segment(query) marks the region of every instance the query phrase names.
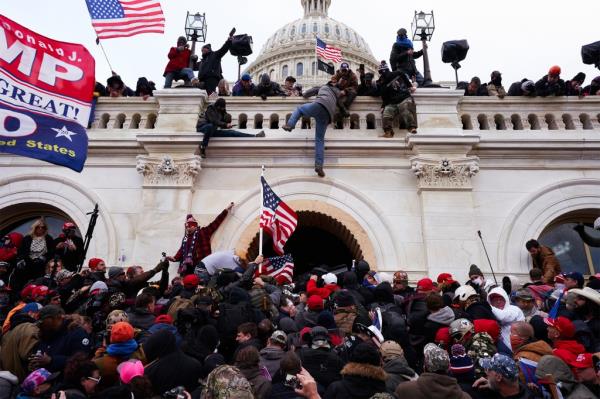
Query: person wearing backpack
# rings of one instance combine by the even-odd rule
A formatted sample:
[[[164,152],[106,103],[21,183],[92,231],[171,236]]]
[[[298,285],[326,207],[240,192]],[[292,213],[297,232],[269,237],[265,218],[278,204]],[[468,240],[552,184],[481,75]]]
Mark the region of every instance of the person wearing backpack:
[[[257,322],[256,314],[250,302],[250,298],[247,291],[239,287],[235,286],[229,290],[228,296],[226,301],[219,303],[218,313],[219,315],[217,322],[217,329],[221,338],[220,352],[224,355],[226,359],[232,359],[233,354],[237,345],[235,338],[238,332],[238,326],[247,322]]]

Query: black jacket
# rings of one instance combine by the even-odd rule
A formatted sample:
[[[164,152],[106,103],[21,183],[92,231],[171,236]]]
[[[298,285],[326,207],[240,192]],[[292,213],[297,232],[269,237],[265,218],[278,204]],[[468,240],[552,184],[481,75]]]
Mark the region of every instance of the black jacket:
[[[229,38],[225,43],[219,50],[210,52],[206,55],[203,55],[200,61],[198,68],[198,78],[200,81],[204,80],[208,78],[213,78],[222,79],[222,75],[221,60],[224,55],[228,52],[232,42]]]
[[[209,105],[205,111],[200,117],[198,121],[197,127],[200,128],[205,125],[209,123],[219,128],[223,128],[223,129],[227,128],[228,123],[226,121],[226,117],[227,113],[218,111],[213,105]]]
[[[380,87],[380,92],[382,100],[382,106],[384,107],[391,104],[398,104],[411,96],[409,89],[412,85],[412,84],[405,72],[399,70],[395,72],[385,72],[382,76]]]
[[[32,235],[26,235],[21,242],[21,244],[18,249],[17,256],[21,259],[23,259],[28,262],[31,260],[29,257],[32,240]],[[54,255],[54,240],[50,235],[46,235],[45,238],[47,249],[48,251],[45,256],[45,261],[51,260]]]
[[[65,242],[68,239],[62,235],[55,239],[53,245],[55,249],[54,255],[55,254],[61,257],[64,268],[71,271],[76,271],[77,266],[83,261],[83,248],[84,244],[82,239],[77,236],[72,237],[71,239],[76,248],[73,252],[66,247],[62,248],[57,248],[56,246],[61,243]]]
[[[81,352],[88,355],[92,349],[91,338],[84,329],[78,326],[74,327],[69,327],[70,322],[65,320],[60,330],[49,337],[41,337],[36,350],[40,350],[51,357],[51,363],[45,367],[51,372],[62,371],[68,358],[77,353]]]
[[[144,308],[133,308],[132,311],[128,312],[129,323],[135,328],[143,330],[148,330],[153,325],[156,318],[154,314],[151,313],[148,309]]]
[[[394,42],[391,52],[390,57],[390,65],[393,71],[401,70],[405,73],[410,76],[416,76],[417,72],[416,64],[414,60],[415,59],[420,57],[424,54],[422,50],[418,51],[413,51],[413,54],[411,55],[407,52],[411,49],[405,46],[401,46]]]
[[[549,96],[565,96],[565,83],[561,78],[555,83],[552,84],[548,83],[548,74],[542,78],[536,82],[535,87],[537,95],[544,97]]]
[[[493,313],[491,307],[488,302],[475,302],[468,307],[465,311],[469,315],[471,320],[481,319],[485,319],[496,320],[496,318]]]
[[[526,95],[524,93],[521,87],[523,83],[523,81],[519,81],[511,84],[507,93],[508,96],[520,96],[535,97],[536,95],[535,89],[531,92]]]
[[[342,380],[335,382],[329,386],[324,396],[324,399],[366,399],[370,398],[377,393],[383,393],[387,392],[385,380],[386,380],[386,374],[382,368],[367,364],[349,362],[342,370]]]
[[[318,384],[326,387],[341,378],[340,373],[343,367],[343,363],[340,357],[333,351],[326,348],[313,349],[311,348],[301,348],[298,352],[302,365],[315,379]]]

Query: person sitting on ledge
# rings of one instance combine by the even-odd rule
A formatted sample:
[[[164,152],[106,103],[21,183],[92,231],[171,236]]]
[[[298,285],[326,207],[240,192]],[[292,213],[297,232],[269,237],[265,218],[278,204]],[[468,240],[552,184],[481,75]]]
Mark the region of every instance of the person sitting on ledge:
[[[338,106],[343,117],[350,117],[348,110],[355,99],[357,95],[358,84],[358,80],[355,73],[351,71],[347,62],[343,62],[334,76],[337,82],[337,85],[340,90],[340,97],[338,102]]]
[[[556,65],[551,67],[547,75],[543,77],[537,82],[535,86],[537,95],[544,97],[549,96],[565,96],[565,85],[564,81],[560,78],[561,68]]]
[[[268,74],[264,73],[266,74],[261,75],[260,79],[260,83],[256,86],[254,95],[262,98],[262,100],[266,100],[267,97],[280,96],[286,96],[285,92],[281,88],[279,84],[275,82],[272,82]]]
[[[246,73],[242,75],[241,79],[234,85],[232,92],[233,96],[246,96],[250,97],[255,95],[256,86],[253,83],[250,75]]]
[[[535,85],[536,84],[532,81],[525,78],[520,81],[516,82],[510,85],[508,92],[508,96],[517,96],[534,97],[536,96]]]
[[[230,129],[234,126],[230,123],[231,117],[226,111],[226,101],[222,98],[218,98],[214,104],[208,106],[206,110],[200,117],[197,124],[197,132],[200,132],[204,134],[202,142],[196,155],[200,155],[202,158],[206,158],[206,150],[211,137],[265,137],[264,131],[261,131],[257,134],[249,134],[240,132],[235,130]]]
[[[197,56],[192,54],[187,43],[186,37],[180,36],[177,40],[177,46],[171,48],[168,54],[169,61],[166,66],[163,76],[165,77],[165,81],[164,88],[167,89],[172,87],[172,81],[182,79],[185,86],[190,86],[193,78],[194,80],[194,74],[192,68],[190,68],[190,60],[195,61],[197,60]]]

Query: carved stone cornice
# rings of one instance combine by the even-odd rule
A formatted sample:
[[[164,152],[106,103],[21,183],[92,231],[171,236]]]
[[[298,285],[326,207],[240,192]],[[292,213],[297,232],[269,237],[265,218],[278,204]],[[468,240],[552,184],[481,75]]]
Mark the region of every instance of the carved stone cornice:
[[[447,158],[435,159],[419,157],[413,157],[411,160],[411,168],[418,180],[419,186],[419,190],[468,190],[472,189],[471,179],[479,170],[479,159],[476,157],[467,157],[459,159],[449,159]]]
[[[136,170],[145,177],[143,187],[160,188],[191,188],[197,175],[201,168],[200,157],[194,156],[174,159],[169,155],[165,155],[161,158],[140,155],[137,158]]]

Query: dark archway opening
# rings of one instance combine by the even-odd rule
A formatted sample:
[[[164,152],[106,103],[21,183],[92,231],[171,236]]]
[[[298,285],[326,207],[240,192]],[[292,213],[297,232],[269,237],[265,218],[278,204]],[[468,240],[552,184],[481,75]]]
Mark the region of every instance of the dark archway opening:
[[[284,247],[286,253],[291,254],[294,260],[295,268],[294,273],[296,277],[310,271],[315,267],[323,267],[330,270],[336,270],[342,265],[350,266],[353,260],[362,260],[362,251],[352,233],[339,221],[327,215],[318,212],[308,211],[299,211],[297,228]],[[272,246],[271,236],[264,234],[263,241],[263,256],[268,257],[277,256]],[[251,243],[247,252],[249,260],[253,260],[258,254],[259,235],[257,234]]]

